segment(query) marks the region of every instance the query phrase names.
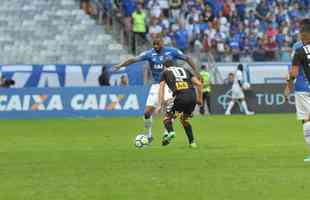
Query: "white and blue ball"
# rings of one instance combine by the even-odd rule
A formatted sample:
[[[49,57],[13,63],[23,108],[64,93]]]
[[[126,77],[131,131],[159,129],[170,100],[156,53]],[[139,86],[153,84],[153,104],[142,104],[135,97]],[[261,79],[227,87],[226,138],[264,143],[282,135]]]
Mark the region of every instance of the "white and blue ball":
[[[142,148],[148,145],[149,143],[147,136],[142,134],[140,134],[136,136],[135,141],[134,143],[137,148]]]

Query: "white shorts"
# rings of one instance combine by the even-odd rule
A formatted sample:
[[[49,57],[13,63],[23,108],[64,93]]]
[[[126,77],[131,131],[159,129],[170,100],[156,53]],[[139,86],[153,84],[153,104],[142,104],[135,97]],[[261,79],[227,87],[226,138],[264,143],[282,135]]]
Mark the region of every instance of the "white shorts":
[[[245,98],[243,90],[239,87],[232,87],[232,91],[231,89],[232,93],[232,99],[241,99]]]
[[[295,92],[295,100],[296,112],[298,120],[308,120],[310,116],[310,93],[308,92]]]
[[[149,89],[149,94],[146,102],[146,106],[148,106],[156,108],[158,106],[159,90],[159,84],[152,84],[150,90]],[[164,99],[165,101],[172,98],[172,91],[167,87],[169,86],[165,85],[165,92]]]

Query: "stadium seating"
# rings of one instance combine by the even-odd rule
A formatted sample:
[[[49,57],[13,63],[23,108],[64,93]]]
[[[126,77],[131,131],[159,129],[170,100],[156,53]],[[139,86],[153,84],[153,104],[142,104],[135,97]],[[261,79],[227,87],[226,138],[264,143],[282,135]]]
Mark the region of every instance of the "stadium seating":
[[[1,64],[91,64],[114,63],[118,62],[122,56],[127,54],[123,47],[116,42],[110,35],[106,34],[102,26],[97,24],[95,20],[90,17],[81,10],[75,0],[15,0],[3,1],[0,5],[0,48],[1,52],[0,56]]]

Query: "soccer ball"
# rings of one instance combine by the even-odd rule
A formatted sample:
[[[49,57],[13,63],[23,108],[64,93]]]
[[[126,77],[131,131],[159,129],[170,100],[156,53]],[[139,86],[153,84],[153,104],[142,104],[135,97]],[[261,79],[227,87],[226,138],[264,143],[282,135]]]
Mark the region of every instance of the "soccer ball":
[[[148,145],[149,143],[147,136],[142,134],[138,134],[140,135],[137,135],[135,139],[135,143],[134,143],[137,148],[142,148]]]
[[[244,90],[249,90],[250,88],[250,84],[248,82],[244,82],[242,86]]]

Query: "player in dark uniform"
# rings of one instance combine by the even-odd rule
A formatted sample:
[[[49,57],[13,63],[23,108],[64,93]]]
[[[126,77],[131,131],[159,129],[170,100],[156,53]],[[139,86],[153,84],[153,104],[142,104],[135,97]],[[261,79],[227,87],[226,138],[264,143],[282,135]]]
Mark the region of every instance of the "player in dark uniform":
[[[196,105],[197,104],[202,105],[202,84],[197,77],[193,75],[190,71],[184,68],[174,66],[173,60],[167,60],[164,64],[166,68],[163,72],[161,76],[160,83],[159,95],[158,106],[156,111],[159,112],[164,101],[165,84],[167,84],[169,88],[173,94],[173,98],[169,100],[166,106],[166,111],[165,116],[163,122],[165,127],[167,131],[164,135],[162,142],[162,145],[167,145],[170,143],[171,139],[175,137],[175,133],[173,127],[173,120],[178,117],[187,135],[190,147],[195,148],[197,147],[196,143],[195,143],[193,134],[192,127],[188,120],[191,117]],[[194,86],[196,86],[197,90],[197,94]]]
[[[309,89],[310,77],[310,19],[308,18],[302,20],[300,24],[300,37],[302,41],[303,45],[296,49],[293,59],[292,63],[292,67],[290,71],[285,92],[285,96],[287,97],[289,93],[293,88],[293,84],[296,78],[298,83],[298,76],[303,73],[306,78],[307,82],[307,86]],[[302,120],[303,124],[304,134],[304,138],[307,145],[310,151],[310,94],[308,90],[306,90],[303,92],[295,93],[295,102],[298,118]],[[310,155],[303,160],[306,162],[310,162]],[[295,82],[295,91],[297,86]]]

